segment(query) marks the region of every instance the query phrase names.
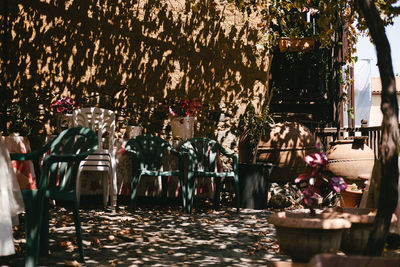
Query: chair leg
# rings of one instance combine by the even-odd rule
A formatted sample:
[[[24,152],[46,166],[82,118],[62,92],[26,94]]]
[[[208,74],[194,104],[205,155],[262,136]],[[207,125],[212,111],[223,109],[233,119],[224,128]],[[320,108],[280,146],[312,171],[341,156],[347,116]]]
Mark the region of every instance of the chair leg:
[[[43,214],[42,219],[40,234],[40,246],[39,255],[45,256],[48,255],[49,251],[49,208],[50,210],[49,201],[50,201],[48,197],[44,197],[44,200],[42,200],[42,209],[41,213]]]
[[[109,181],[110,183],[109,178],[111,173],[109,170],[108,175],[108,177],[103,171],[102,174],[103,194],[103,206],[106,207],[107,207],[109,194],[109,188],[110,186]]]
[[[236,194],[235,199],[236,197],[236,203],[237,213],[241,212],[240,211],[240,194],[239,179],[237,174],[235,174],[234,179],[235,188]]]
[[[185,184],[183,175],[182,174],[179,176],[180,182],[180,191],[182,199],[182,210],[185,214],[187,211],[187,191],[186,184]]]
[[[167,194],[168,182],[168,178],[170,177],[166,176],[162,176],[161,178],[162,186],[162,200],[163,204],[166,204],[167,198]]]
[[[42,202],[44,197],[42,192],[37,190],[21,190],[24,202],[25,208],[25,220],[26,242],[25,267],[33,267],[37,265],[38,260],[40,237],[40,230],[42,223],[42,215],[43,209]]]
[[[79,214],[79,209],[77,201],[74,201],[74,209],[73,211],[75,228],[77,237],[78,247],[80,255],[80,262],[84,263],[84,255],[82,241],[82,235],[80,219]]]
[[[110,178],[111,176],[110,191],[111,191],[110,196],[110,205],[115,209],[117,205],[117,198],[118,192],[117,179],[116,168],[115,155],[112,155],[111,158],[111,173]]]
[[[214,177],[215,185],[216,185],[215,188],[214,202],[214,206],[216,209],[219,208],[220,204],[221,186],[221,178],[219,177]]]
[[[80,200],[81,184],[80,178],[81,174],[81,169],[82,171],[81,167],[79,167],[76,180],[76,195],[78,206],[80,205]]]
[[[193,202],[194,196],[195,182],[195,178],[193,173],[189,172],[188,174],[187,187],[187,192],[186,190],[187,198],[186,204],[187,208],[187,213],[191,213],[192,211]]]
[[[131,190],[130,207],[130,211],[133,212],[136,210],[136,198],[137,188],[141,175],[133,175],[131,185]]]

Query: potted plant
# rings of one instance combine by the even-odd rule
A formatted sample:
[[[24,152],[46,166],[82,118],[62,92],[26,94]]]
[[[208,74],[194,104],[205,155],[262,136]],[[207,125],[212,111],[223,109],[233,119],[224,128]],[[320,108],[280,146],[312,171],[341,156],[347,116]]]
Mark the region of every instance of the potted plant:
[[[173,138],[177,139],[181,139],[185,140],[194,137],[194,118],[200,111],[202,106],[200,101],[197,97],[192,99],[178,100],[177,99],[168,101],[161,103],[162,107],[167,110],[168,114],[170,117],[170,124]]]
[[[131,139],[136,136],[141,135],[143,131],[143,126],[142,128],[141,121],[138,119],[131,119],[127,121],[126,136],[129,138],[127,139]]]
[[[338,194],[347,187],[342,177],[333,177],[326,170],[326,166],[328,161],[324,152],[315,152],[305,157],[305,161],[307,165],[306,171],[294,181],[299,184],[302,191],[302,197],[301,201],[305,206],[309,208],[309,212],[280,212],[273,214],[269,217],[269,222],[273,224],[277,231],[277,237],[281,250],[295,261],[307,262],[313,255],[321,253],[335,253],[340,249],[342,234],[344,230],[351,227],[351,222],[347,219],[339,216],[339,213],[333,212],[325,212],[321,210],[316,211],[316,207],[320,206],[323,201],[323,197],[332,194]]]
[[[65,97],[65,96],[51,103],[50,108],[52,108],[55,110],[56,114],[55,122],[56,122],[55,128],[55,132],[58,133],[65,129],[72,127],[72,111],[80,107],[80,104],[76,102],[70,97]]]
[[[262,137],[274,122],[272,115],[270,113],[268,104],[262,108],[260,113],[257,113],[253,105],[249,104],[246,108],[244,114],[240,118],[238,126],[239,139],[239,143],[238,147],[239,151],[239,162],[244,163],[256,163],[257,146]]]
[[[258,143],[264,133],[269,130],[269,125],[274,123],[267,104],[262,109],[260,113],[256,113],[253,105],[249,103],[244,113],[240,118],[238,126],[239,132],[239,183],[242,208],[261,209],[265,209],[267,205],[269,182],[269,177],[276,164],[268,163],[256,163],[257,147]]]

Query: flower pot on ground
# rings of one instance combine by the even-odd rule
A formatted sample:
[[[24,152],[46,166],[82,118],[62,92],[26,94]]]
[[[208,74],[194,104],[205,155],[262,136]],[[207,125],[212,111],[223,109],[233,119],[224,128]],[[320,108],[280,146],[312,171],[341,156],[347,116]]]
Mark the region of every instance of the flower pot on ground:
[[[130,139],[131,139],[136,136],[141,135],[143,131],[143,127],[138,125],[128,125],[126,129],[126,136]]]
[[[262,136],[264,136],[266,131],[269,131],[270,127],[274,122],[271,115],[269,111],[269,107],[270,106],[266,105],[262,108],[260,113],[257,113],[252,103],[247,105],[244,113],[240,117],[238,125],[239,143],[238,141],[239,158],[239,162],[248,164],[256,162],[257,149],[257,145]]]
[[[265,209],[267,206],[268,193],[269,183],[269,177],[271,172],[275,165],[270,163],[259,163],[255,164],[247,163],[239,163],[239,182],[241,202],[241,208],[257,209],[260,210]]]
[[[280,122],[269,126],[268,130],[265,131],[257,145],[256,162],[269,162],[277,165],[271,175],[271,181],[283,184],[290,181],[291,182],[301,173],[305,170],[306,166],[304,159],[306,155],[316,151],[315,142],[313,135],[307,127],[297,122]]]
[[[343,213],[339,216],[349,220],[352,224],[351,228],[345,231],[344,232],[342,237],[341,250],[347,254],[353,255],[356,254],[362,255],[368,243],[369,236],[372,230],[377,210],[368,208],[344,208]],[[392,226],[397,224],[397,217],[393,214],[391,221]]]
[[[305,172],[295,179],[302,191],[301,203],[309,208],[309,213],[294,213],[282,212],[271,215],[269,222],[275,225],[277,232],[277,237],[281,250],[295,261],[308,262],[312,256],[322,253],[336,253],[340,248],[342,234],[344,230],[350,228],[351,224],[349,220],[339,217],[338,212],[331,212],[317,213],[315,208],[319,206],[321,201],[326,194],[331,195],[336,195],[346,188],[346,185],[341,177],[331,177],[326,171],[326,167],[328,160],[324,152],[315,152],[305,157],[304,160],[306,164]]]
[[[279,212],[271,215],[267,220],[275,226],[278,243],[282,252],[291,257],[293,261],[300,262],[308,262],[314,255],[322,253],[335,253],[339,251],[341,245],[341,241],[343,230],[351,228],[351,222],[344,218],[340,218],[337,214],[333,212],[314,214],[307,212],[301,212],[297,213],[293,212]]]
[[[349,220],[352,224],[351,228],[347,230],[343,233],[341,245],[341,250],[347,254],[363,254],[367,244],[370,233],[372,229],[376,213],[376,210],[372,209],[346,208],[345,207],[344,212],[341,216]]]
[[[344,140],[337,140],[331,144],[330,148],[327,152],[328,162],[327,169],[335,175],[343,177],[346,183],[350,184],[354,183],[363,189],[366,180],[370,178],[374,166],[375,158],[373,150],[365,144],[367,137],[362,136],[360,137],[354,137],[354,139]]]
[[[343,200],[344,207],[349,208],[358,208],[360,204],[362,198],[363,192],[363,190],[358,188],[356,184],[351,184],[353,185],[348,185],[347,188],[340,193]]]

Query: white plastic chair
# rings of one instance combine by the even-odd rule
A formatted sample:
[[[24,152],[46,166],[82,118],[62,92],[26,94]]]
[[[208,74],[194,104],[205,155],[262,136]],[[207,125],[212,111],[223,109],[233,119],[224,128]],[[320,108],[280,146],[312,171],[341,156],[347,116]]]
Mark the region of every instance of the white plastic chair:
[[[82,126],[90,128],[97,133],[99,142],[98,149],[91,155],[81,162],[77,177],[77,192],[78,204],[80,199],[80,176],[82,171],[91,171],[108,172],[108,177],[103,174],[103,202],[105,207],[108,202],[108,198],[110,195],[110,202],[111,206],[116,207],[117,197],[117,182],[115,158],[113,146],[115,129],[115,113],[110,110],[94,107],[84,108],[74,110],[73,115],[73,122],[74,126]]]

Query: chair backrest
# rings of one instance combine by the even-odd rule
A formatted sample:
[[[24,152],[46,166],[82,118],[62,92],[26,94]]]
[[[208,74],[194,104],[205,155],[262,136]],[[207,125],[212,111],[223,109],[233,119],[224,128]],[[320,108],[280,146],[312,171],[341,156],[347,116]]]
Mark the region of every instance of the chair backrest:
[[[216,161],[218,153],[222,148],[220,144],[216,141],[208,138],[203,138],[192,138],[187,140],[180,145],[180,150],[188,153],[191,162],[195,165],[195,169],[199,171],[205,171],[214,172],[215,170]]]
[[[172,150],[172,146],[168,142],[161,138],[157,136],[147,135],[139,135],[129,140],[125,146],[125,150],[132,153],[133,158],[132,159],[133,167],[137,169],[156,170],[160,170],[162,163],[163,156],[168,150]]]
[[[97,149],[98,141],[96,133],[90,129],[85,127],[75,127],[67,129],[62,132],[53,140],[45,146],[46,151],[48,151],[43,160],[43,161],[39,183],[39,188],[44,189],[49,189],[54,192],[68,192],[75,191],[76,185],[76,177],[80,162]]]
[[[107,150],[111,152],[113,148],[115,129],[115,114],[113,111],[105,109],[94,107],[87,108],[82,108],[74,110],[73,115],[73,126],[81,126],[89,128],[96,132],[98,136],[98,151]]]

